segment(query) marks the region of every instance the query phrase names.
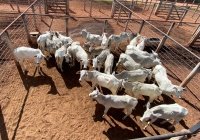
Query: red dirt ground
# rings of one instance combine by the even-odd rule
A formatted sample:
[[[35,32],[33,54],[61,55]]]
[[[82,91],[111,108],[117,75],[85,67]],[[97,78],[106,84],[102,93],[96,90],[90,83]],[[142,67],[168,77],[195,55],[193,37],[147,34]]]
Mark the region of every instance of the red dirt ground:
[[[2,86],[0,100],[2,114],[0,113],[1,135],[1,139],[31,140],[40,139],[47,139],[60,140],[73,139],[84,140],[88,139],[103,140],[109,139],[114,140],[129,139],[149,136],[181,131],[182,129],[186,129],[197,123],[200,119],[200,105],[198,100],[186,90],[183,94],[183,99],[179,99],[175,97],[160,96],[152,105],[153,106],[164,103],[168,104],[176,102],[185,107],[189,110],[189,114],[178,124],[175,127],[172,131],[168,131],[167,128],[170,124],[160,125],[158,120],[153,125],[148,127],[147,131],[143,130],[145,123],[140,123],[139,120],[145,110],[143,106],[147,101],[149,99],[141,97],[137,106],[130,116],[123,120],[122,119],[125,113],[122,109],[110,109],[107,116],[103,120],[101,117],[103,113],[104,107],[89,98],[88,95],[91,91],[91,84],[84,81],[81,83],[78,82],[79,77],[76,73],[79,69],[78,63],[75,68],[71,68],[66,64],[64,64],[64,71],[63,73],[58,70],[56,66],[55,59],[52,57],[49,62],[44,61],[41,66],[43,71],[42,75],[35,72],[33,63],[26,62],[25,65],[29,71],[26,76],[22,73],[20,68],[15,65],[14,61],[9,61],[8,74],[8,81],[1,81]],[[79,27],[76,32],[84,28],[96,31],[95,33],[102,32],[102,28],[96,28],[96,24],[74,25],[77,23],[72,21],[69,30],[70,34],[73,34],[75,41],[80,41],[82,45],[85,40],[73,33],[75,27]],[[102,6],[102,13],[99,14],[98,10],[94,10],[93,14],[98,16],[105,15],[110,15],[110,5],[106,4]],[[71,10],[74,11],[76,10],[76,14],[81,16],[89,14],[81,9],[78,10],[77,7],[83,7],[81,3],[75,5],[71,4]],[[110,33],[117,33],[121,32],[123,28],[116,25],[114,21],[109,23],[113,30],[107,31]],[[59,22],[59,24],[53,23],[51,30],[59,30],[64,28],[64,22]],[[181,30],[184,33],[189,31],[186,29],[180,29],[176,28],[174,33]],[[200,139],[200,134],[195,137],[190,138],[192,139]],[[189,39],[190,35],[184,34],[185,39]],[[45,30],[42,24],[40,24],[41,31]],[[122,90],[119,94],[130,93]],[[108,90],[104,89],[104,93],[110,93]],[[177,82],[173,78],[173,82]],[[56,21],[60,21],[58,18]]]

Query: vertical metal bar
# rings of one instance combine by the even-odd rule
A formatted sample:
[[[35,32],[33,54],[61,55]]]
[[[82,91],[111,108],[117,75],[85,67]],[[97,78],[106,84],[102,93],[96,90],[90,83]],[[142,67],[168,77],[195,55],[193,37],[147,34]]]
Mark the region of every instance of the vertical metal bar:
[[[65,18],[66,22],[66,36],[68,36],[69,35],[68,30],[68,24],[69,26],[68,22],[69,18],[67,18],[69,17]]]
[[[41,0],[38,0],[39,12],[41,21],[42,21],[42,17],[41,6]]]
[[[6,41],[8,45],[8,46],[12,52],[14,50],[10,37],[8,31],[7,30],[4,32],[6,36]]]
[[[156,5],[156,3],[154,3],[151,11],[148,19],[149,20],[151,16]]]
[[[156,8],[154,15],[155,14],[156,15],[159,9],[162,4],[162,1],[160,1]]]
[[[182,82],[180,85],[181,87],[185,87],[191,80],[199,71],[200,67],[200,61],[190,73]]]
[[[147,3],[148,0],[146,0],[145,3],[142,13],[142,15],[146,7]]]
[[[35,28],[37,31],[38,27],[37,29],[36,19],[34,6],[32,5],[31,7],[33,15]]]
[[[164,44],[167,38],[167,36],[166,35],[164,36],[163,37],[160,42],[156,50],[157,54],[161,48]],[[168,30],[168,32],[166,34],[169,35],[171,31],[175,24],[175,22],[173,22]]]
[[[101,1],[99,1],[99,13],[101,10]]]
[[[115,10],[116,0],[113,0],[112,5],[111,14],[112,19],[113,18]]]
[[[189,9],[189,7],[188,5],[185,9],[185,10],[182,16],[180,21],[177,26],[178,28],[179,24],[182,24],[182,22],[187,13]]]
[[[197,8],[196,8],[194,13],[193,13],[192,17],[195,15],[193,14],[197,14],[196,13],[200,5],[198,4]]]
[[[92,14],[92,4],[93,0],[90,0],[90,18]]]
[[[199,14],[197,18],[195,21],[195,24],[197,22],[200,16]]]
[[[23,13],[22,18],[23,22],[26,34],[28,42],[31,42],[30,35],[30,33],[28,29],[26,19],[24,14]]]
[[[167,20],[168,20],[171,14],[171,12],[172,12],[175,5],[172,3],[167,16],[166,19]]]
[[[16,0],[18,12],[20,13],[19,2],[19,0]]]
[[[66,15],[69,15],[69,0],[66,0]]]
[[[86,0],[84,0],[84,11],[86,11],[85,6],[86,8]]]
[[[145,21],[144,23],[144,20],[142,20],[138,33],[140,34],[144,25]]]
[[[126,32],[128,24],[131,18],[132,12],[130,12],[128,18],[127,23],[126,21],[126,25],[124,31]]]
[[[122,6],[120,5],[119,13],[118,16],[117,23],[118,25],[120,14],[121,16],[121,10]]]
[[[30,5],[30,0],[28,0],[28,5]]]
[[[47,0],[44,0],[44,4],[45,14],[48,14],[48,9]]]
[[[108,20],[105,20],[104,23],[103,29],[103,33],[106,32],[106,28]]]
[[[150,2],[147,10],[149,10],[150,5],[151,7],[152,0]],[[155,3],[154,2],[154,4],[155,4]]]

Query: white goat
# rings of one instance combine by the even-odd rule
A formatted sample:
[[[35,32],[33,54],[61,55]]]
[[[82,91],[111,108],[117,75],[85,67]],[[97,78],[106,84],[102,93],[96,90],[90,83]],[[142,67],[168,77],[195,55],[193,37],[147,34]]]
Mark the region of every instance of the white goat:
[[[55,57],[58,68],[61,69],[62,73],[63,72],[62,65],[66,52],[67,52],[67,47],[68,49],[69,44],[64,44],[63,46],[55,51]]]
[[[104,67],[104,63],[107,57],[110,53],[110,50],[106,49],[107,50],[103,50],[100,54],[101,55],[99,55],[95,58],[93,60],[93,69],[99,68],[98,69],[99,72],[101,68],[103,65]]]
[[[128,81],[132,82],[136,82],[136,81],[144,83],[145,80],[148,79],[148,82],[150,80],[152,76],[152,72],[151,69],[136,69],[138,70],[128,71],[125,70],[123,71],[119,74],[112,74],[118,79],[126,79]]]
[[[41,50],[40,49],[36,49],[22,46],[23,47],[19,47],[15,49],[14,49],[13,53],[16,59],[19,63],[24,73],[25,73],[26,69],[25,69],[23,61],[26,60],[32,61],[36,63],[36,65],[38,72],[41,72],[40,68],[40,64],[45,56],[43,54]]]
[[[116,69],[119,65],[123,65],[125,69],[130,71],[133,70],[140,69],[143,67],[138,63],[137,63],[128,55],[124,53],[121,53],[117,64],[116,65]]]
[[[162,94],[162,90],[157,86],[154,84],[148,84],[137,82],[128,82],[123,80],[122,82],[122,86],[126,89],[130,91],[133,94],[131,95],[137,98],[140,96],[138,95],[144,95],[149,97],[149,101],[148,102],[152,103],[156,98]]]
[[[162,122],[160,123],[163,124],[172,119],[174,120],[173,124],[167,128],[170,129],[186,116],[188,114],[188,110],[185,108],[176,103],[174,104],[168,104],[170,105],[165,104],[156,106],[150,109],[150,105],[148,102],[147,106],[147,110],[144,113],[142,117],[141,116],[140,121],[143,121],[148,122],[148,123],[143,129],[145,130],[148,126],[149,125],[156,121],[158,118],[165,119],[167,120]]]
[[[85,29],[84,28],[81,32],[82,36],[89,42],[96,44],[98,46],[100,46],[102,41],[102,36],[96,34],[92,34]]]
[[[114,55],[110,53],[107,57],[105,63],[105,68],[104,72],[107,74],[111,74],[112,72],[113,65],[114,61]]]
[[[49,39],[53,38],[52,37],[53,33],[49,31],[46,31],[45,33],[39,36],[37,40],[39,50],[40,49],[44,54],[46,44],[46,40]]]
[[[56,37],[60,39],[62,41],[62,45],[67,44],[72,44],[73,42],[72,38],[70,37],[65,36],[61,34],[57,31],[55,33]]]
[[[121,84],[122,80],[118,80],[117,78],[112,75],[110,75],[96,71],[97,70],[91,71],[86,70],[82,70],[76,73],[79,74],[80,74],[79,82],[81,82],[83,80],[91,81],[92,83],[92,88],[93,90],[95,86],[98,85],[101,87],[104,87],[108,89],[113,93],[111,94],[117,94],[118,91],[121,86]]]
[[[101,46],[106,47],[108,46],[108,40],[106,36],[107,33],[102,33],[102,39]]]
[[[100,55],[103,50],[105,50],[105,47],[104,46],[100,46],[96,47],[90,46],[89,50],[90,56],[90,58],[95,58],[95,56]]]
[[[137,99],[134,98],[128,95],[120,95],[122,96],[116,95],[104,95],[99,92],[98,88],[95,88],[97,89],[93,91],[93,92],[89,94],[89,97],[93,98],[93,100],[95,100],[100,104],[104,105],[105,108],[104,113],[102,117],[104,118],[109,109],[109,108],[113,107],[111,108],[120,108],[124,109],[124,107],[127,111],[127,114],[122,118],[123,120],[128,116],[130,115],[133,109],[135,109],[136,106],[138,102]]]
[[[73,42],[67,49],[67,52],[65,56],[66,60],[66,62],[69,62],[70,58],[72,61],[72,65],[75,66],[75,61],[76,59],[79,63],[80,61],[80,69],[84,68],[85,69],[87,68],[89,60],[88,57],[88,55],[83,48],[79,45],[81,43],[77,42]]]
[[[153,74],[155,75],[155,79],[160,88],[163,90],[163,94],[165,94],[169,96],[171,95],[175,95],[179,98],[181,98],[183,90],[184,90],[184,88],[176,85],[172,84],[171,80],[168,79],[167,73],[165,68],[161,65],[157,65],[153,70]]]

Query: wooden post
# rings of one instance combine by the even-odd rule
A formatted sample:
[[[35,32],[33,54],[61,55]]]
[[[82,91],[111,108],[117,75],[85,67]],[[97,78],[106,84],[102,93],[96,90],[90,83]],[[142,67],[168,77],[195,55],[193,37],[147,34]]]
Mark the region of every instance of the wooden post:
[[[69,15],[69,0],[66,0],[66,15]]]
[[[144,25],[145,21],[144,23],[144,20],[142,20],[138,33],[140,34]]]
[[[18,12],[20,13],[19,2],[19,0],[16,0]]]
[[[132,12],[130,12],[128,18],[127,23],[126,21],[126,25],[124,31],[126,32],[128,24],[131,18]]]
[[[42,17],[41,6],[41,2],[42,1],[38,0],[39,12],[41,21],[42,21]]]
[[[186,6],[185,10],[180,20],[180,21],[177,25],[178,28],[179,24],[182,24],[182,22],[187,13],[189,9],[189,6]],[[195,21],[195,23],[196,23],[196,22]]]
[[[115,12],[115,8],[116,0],[113,0],[112,4],[111,15],[112,19],[113,17]]]
[[[84,0],[84,11],[86,11],[85,6],[86,8],[86,0]]]
[[[106,30],[107,22],[109,21],[105,20],[104,23],[103,29],[103,33],[107,31]]]
[[[122,6],[120,4],[119,14],[118,15],[117,24],[118,24],[121,13],[121,10]]]
[[[156,5],[156,3],[154,3],[151,11],[148,19],[149,20],[151,16]]]
[[[33,4],[31,7],[33,15],[34,23],[36,31],[37,30],[38,30],[36,22],[35,10]]]
[[[67,17],[65,18],[66,22],[66,36],[68,36],[69,35],[68,30],[68,24],[69,26],[68,22],[69,18]]]
[[[22,18],[23,22],[26,34],[28,42],[31,42],[30,35],[30,33],[28,29],[26,19],[24,14],[23,13]]]
[[[180,85],[181,87],[185,87],[192,78],[199,72],[200,68],[200,61],[196,66],[190,73],[183,81]]]
[[[171,2],[171,6],[169,10],[168,15],[167,14],[166,20],[168,20],[173,10],[174,6],[173,2],[172,4]]]
[[[158,53],[161,48],[164,44],[167,38],[167,36],[166,35],[164,36],[163,37],[160,42],[155,52],[157,52]],[[173,22],[170,27],[167,33],[166,34],[169,35],[171,31],[175,24],[175,22]]]
[[[94,0],[90,0],[90,18],[92,14],[92,1]]]

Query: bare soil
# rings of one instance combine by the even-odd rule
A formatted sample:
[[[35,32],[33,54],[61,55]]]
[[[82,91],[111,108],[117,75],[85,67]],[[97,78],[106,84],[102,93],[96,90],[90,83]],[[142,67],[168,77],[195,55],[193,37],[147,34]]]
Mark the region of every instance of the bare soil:
[[[44,61],[41,65],[43,74],[35,73],[35,66],[33,63],[25,62],[25,65],[29,71],[24,75],[21,70],[21,68],[16,66],[14,61],[8,61],[6,77],[9,79],[5,81],[1,80],[1,92],[0,101],[1,109],[0,111],[1,139],[31,140],[42,139],[64,140],[69,139],[88,140],[86,139],[104,140],[109,139],[113,140],[130,139],[149,136],[164,134],[181,131],[183,129],[187,129],[200,121],[200,106],[199,101],[190,91],[186,90],[184,91],[182,100],[176,97],[160,96],[151,106],[155,106],[163,103],[168,104],[175,102],[185,107],[189,110],[189,114],[170,131],[166,129],[172,122],[160,125],[161,120],[157,120],[154,124],[148,127],[146,132],[142,129],[147,123],[140,123],[139,120],[145,110],[144,106],[149,99],[145,97],[140,97],[139,102],[132,114],[124,120],[121,119],[125,115],[125,111],[121,109],[110,109],[104,120],[102,118],[104,107],[96,102],[91,100],[88,95],[91,91],[91,83],[85,81],[78,83],[79,75],[75,73],[79,70],[79,65],[77,62],[76,67],[70,68],[68,64],[64,63],[63,62],[64,72],[60,72],[56,65],[55,58],[53,57],[48,61]],[[69,20],[69,33],[75,41],[80,41],[82,45],[85,41],[78,33],[84,28],[94,33],[101,34],[102,30],[103,21],[94,23],[82,20],[80,22],[76,22],[76,20]],[[70,9],[72,15],[84,16],[88,16],[88,10],[84,12],[83,7],[83,3],[72,3],[75,1],[71,1]],[[104,17],[110,15],[110,5],[101,3],[101,12],[98,11],[98,4],[94,6],[93,14],[97,17]],[[179,39],[180,36],[183,44],[187,42],[183,41],[191,37],[191,31],[185,28],[174,28],[173,34],[177,33],[181,36],[174,35],[175,39]],[[115,20],[110,20],[109,25],[108,34],[119,33],[123,31],[123,27],[117,25]],[[58,22],[53,22],[50,30],[60,30],[65,32],[65,22],[61,19],[53,19]],[[41,23],[39,26],[40,31],[43,32],[48,29]],[[169,71],[169,76],[173,83],[178,83],[176,78],[173,77]],[[200,139],[200,135],[199,134],[189,139],[196,140]],[[122,90],[117,94],[129,94],[129,92]],[[104,94],[110,94],[109,90],[103,88]],[[157,24],[156,27],[161,27],[166,30],[165,26]],[[45,22],[49,24],[51,20],[44,18]],[[174,67],[170,65],[166,64],[169,67]],[[181,74],[185,77],[184,73]]]

